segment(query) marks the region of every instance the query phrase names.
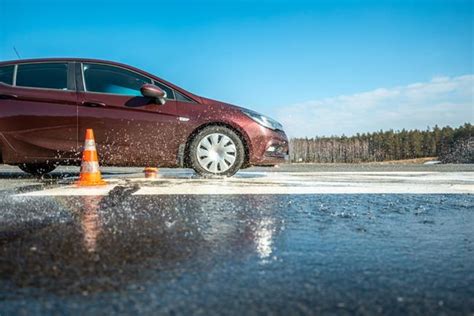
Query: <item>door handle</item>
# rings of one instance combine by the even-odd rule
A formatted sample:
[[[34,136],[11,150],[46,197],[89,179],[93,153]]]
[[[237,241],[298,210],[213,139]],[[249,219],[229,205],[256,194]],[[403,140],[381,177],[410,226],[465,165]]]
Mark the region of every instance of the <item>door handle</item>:
[[[91,107],[106,107],[106,104],[104,102],[96,101],[83,101],[82,104],[83,105]]]
[[[2,94],[4,93],[0,94],[0,99],[18,99],[18,95],[12,94]]]

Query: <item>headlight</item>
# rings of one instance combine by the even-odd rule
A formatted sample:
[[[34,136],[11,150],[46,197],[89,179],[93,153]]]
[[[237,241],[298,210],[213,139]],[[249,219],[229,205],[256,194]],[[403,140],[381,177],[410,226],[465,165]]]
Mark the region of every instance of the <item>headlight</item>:
[[[256,112],[248,110],[242,110],[243,113],[261,125],[270,129],[275,130],[283,130],[283,126],[278,122],[270,118]]]

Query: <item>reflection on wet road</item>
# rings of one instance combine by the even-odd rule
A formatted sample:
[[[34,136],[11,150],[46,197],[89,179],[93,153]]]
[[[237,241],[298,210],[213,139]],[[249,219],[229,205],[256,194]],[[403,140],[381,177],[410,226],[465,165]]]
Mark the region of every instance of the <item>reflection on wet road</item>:
[[[294,314],[393,313],[399,314],[468,313],[474,310],[474,239],[472,231],[474,220],[474,197],[470,195],[372,195],[368,194],[298,195],[135,195],[142,188],[137,185],[123,186],[117,185],[105,196],[1,196],[3,210],[0,222],[0,314],[60,313],[101,314],[108,312],[151,314],[175,313],[184,314],[254,314],[261,313]]]

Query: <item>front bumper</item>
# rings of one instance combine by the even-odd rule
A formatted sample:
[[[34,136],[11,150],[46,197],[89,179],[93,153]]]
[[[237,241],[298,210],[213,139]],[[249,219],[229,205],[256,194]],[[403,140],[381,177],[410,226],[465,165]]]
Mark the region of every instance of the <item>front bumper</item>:
[[[283,131],[276,131],[270,130],[265,128],[263,133],[252,139],[252,152],[250,156],[249,163],[251,165],[273,165],[283,163],[288,160],[289,148],[289,144],[288,139],[286,135]]]

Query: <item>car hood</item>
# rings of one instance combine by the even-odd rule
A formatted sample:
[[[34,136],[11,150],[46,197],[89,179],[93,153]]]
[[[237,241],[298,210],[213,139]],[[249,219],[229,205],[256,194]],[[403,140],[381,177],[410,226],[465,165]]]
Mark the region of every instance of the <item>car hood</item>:
[[[203,97],[201,97],[202,103],[208,105],[212,106],[216,106],[230,108],[236,110],[251,110],[246,108],[231,104],[220,101],[207,98]]]

